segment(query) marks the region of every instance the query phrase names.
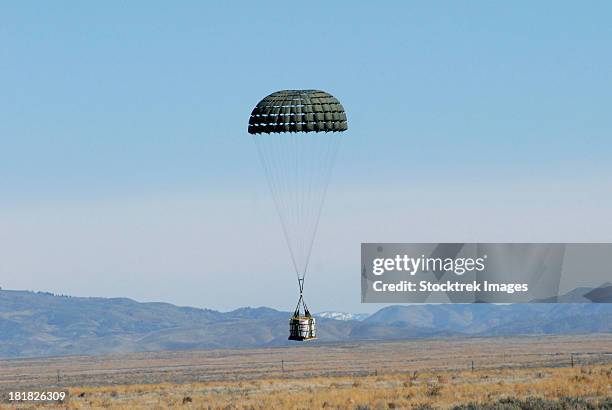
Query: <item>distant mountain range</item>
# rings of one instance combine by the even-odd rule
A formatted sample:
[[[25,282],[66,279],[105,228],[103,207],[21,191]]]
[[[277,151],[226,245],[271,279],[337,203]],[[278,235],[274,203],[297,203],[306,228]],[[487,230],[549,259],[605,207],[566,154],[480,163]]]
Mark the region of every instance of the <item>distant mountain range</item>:
[[[96,298],[61,296],[43,292],[0,290],[0,357],[25,357],[84,354],[90,355],[120,352],[217,348],[239,348],[286,345],[294,342],[287,341],[288,321],[291,314],[264,307],[256,308],[242,308],[229,312],[175,306],[167,303],[141,303],[125,298]],[[324,312],[318,315],[318,343],[353,340],[371,340],[437,337],[601,333],[612,332],[612,304],[578,303],[551,304],[550,303],[505,305],[475,304],[406,305],[386,307],[367,317],[337,312]]]
[[[316,317],[330,319],[341,320],[345,321],[352,320],[360,321],[366,319],[370,314],[361,313],[353,314],[355,313],[340,312],[330,311],[326,311],[315,314]]]

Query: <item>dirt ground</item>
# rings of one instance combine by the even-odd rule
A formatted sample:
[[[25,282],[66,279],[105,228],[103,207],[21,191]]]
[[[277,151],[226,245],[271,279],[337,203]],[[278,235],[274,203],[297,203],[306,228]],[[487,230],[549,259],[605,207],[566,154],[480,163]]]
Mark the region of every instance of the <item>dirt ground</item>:
[[[85,356],[0,360],[0,389],[3,399],[3,408],[31,408],[43,406],[24,402],[9,403],[5,400],[9,391],[68,390],[70,397],[66,402],[54,406],[58,408],[118,408],[123,409],[176,407],[214,409],[292,409],[335,408],[339,409],[448,408],[469,403],[491,403],[501,400],[545,400],[555,403],[571,398],[582,400],[567,408],[579,408],[584,404],[595,408],[612,406],[612,335],[599,335],[423,340],[329,344],[308,343],[284,348],[163,352],[90,357]]]

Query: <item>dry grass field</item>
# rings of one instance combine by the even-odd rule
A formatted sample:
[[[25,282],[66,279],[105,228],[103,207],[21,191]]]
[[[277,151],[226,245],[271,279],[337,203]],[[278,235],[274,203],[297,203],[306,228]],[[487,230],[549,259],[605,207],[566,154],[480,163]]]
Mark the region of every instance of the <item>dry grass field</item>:
[[[246,350],[220,350],[144,353],[98,357],[73,357],[0,360],[0,391],[5,393],[12,390],[68,389],[71,399],[54,407],[71,409],[104,408],[132,409],[180,407],[198,409],[337,409],[450,408],[471,403],[482,405],[497,402],[498,408],[552,408],[563,405],[567,408],[612,408],[612,335],[563,336],[372,342],[328,345],[318,344],[299,344],[294,347]],[[36,408],[28,403],[5,403],[3,408]]]

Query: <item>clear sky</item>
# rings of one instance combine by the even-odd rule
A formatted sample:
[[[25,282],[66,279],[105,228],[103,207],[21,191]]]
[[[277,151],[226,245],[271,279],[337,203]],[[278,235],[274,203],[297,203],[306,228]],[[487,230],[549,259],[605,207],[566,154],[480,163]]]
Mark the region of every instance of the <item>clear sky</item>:
[[[350,129],[337,161],[314,248],[306,292],[312,310],[370,311],[379,307],[359,304],[359,246],[360,242],[493,241],[612,241],[612,26],[611,2],[316,2],[50,2],[16,1],[0,3],[0,287],[39,290],[85,296],[121,296],[226,310],[247,305],[292,309],[296,300],[295,276],[253,143],[246,132],[249,113],[260,98],[275,90],[303,88],[324,89],[340,99],[348,113]]]

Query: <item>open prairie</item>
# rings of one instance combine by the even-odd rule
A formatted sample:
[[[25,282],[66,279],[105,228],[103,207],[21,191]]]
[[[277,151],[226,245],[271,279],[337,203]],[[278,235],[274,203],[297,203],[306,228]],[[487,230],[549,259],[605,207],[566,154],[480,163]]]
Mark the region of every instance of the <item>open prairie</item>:
[[[9,391],[69,390],[70,399],[58,406],[62,408],[164,408],[174,406],[211,409],[320,408],[363,409],[429,407],[449,408],[468,403],[492,403],[502,400],[506,406],[522,404],[512,400],[524,400],[535,405],[561,401],[576,408],[583,406],[603,407],[612,406],[612,334],[596,335],[421,340],[330,344],[307,343],[285,348],[238,350],[210,350],[144,353],[104,356],[75,356],[31,359],[0,360],[0,389],[5,407],[28,407],[28,403],[7,403],[6,398]]]

